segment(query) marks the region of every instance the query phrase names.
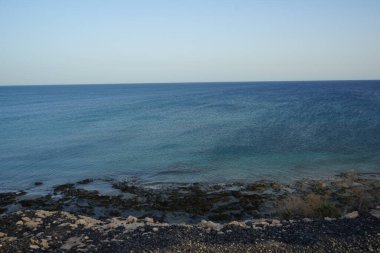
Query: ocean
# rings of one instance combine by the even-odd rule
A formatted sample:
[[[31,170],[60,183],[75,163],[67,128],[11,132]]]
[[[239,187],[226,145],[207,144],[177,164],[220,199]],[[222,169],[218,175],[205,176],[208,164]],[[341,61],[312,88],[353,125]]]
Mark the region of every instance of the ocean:
[[[122,180],[133,180],[146,184],[197,182],[235,182],[265,179],[284,181],[314,177],[327,177],[342,172],[380,172],[380,81],[325,81],[321,82],[260,82],[157,84],[127,84],[36,86],[0,86],[0,191],[27,189],[34,187],[34,182],[39,181],[46,187],[88,178]]]

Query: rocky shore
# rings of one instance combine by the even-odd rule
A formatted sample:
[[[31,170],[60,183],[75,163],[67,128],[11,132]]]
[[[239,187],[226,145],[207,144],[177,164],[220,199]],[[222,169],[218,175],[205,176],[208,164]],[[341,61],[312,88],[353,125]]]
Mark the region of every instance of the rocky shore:
[[[189,184],[149,187],[130,182],[104,181],[88,179],[75,183],[59,185],[46,194],[35,194],[25,191],[0,193],[0,252],[136,252],[305,252],[380,252],[380,182],[378,173],[371,174],[342,174],[328,180],[299,180],[287,185],[272,181],[259,181],[251,183],[215,184]],[[42,182],[36,182],[36,188],[41,187]]]
[[[100,220],[84,216],[75,215],[62,211],[51,211],[38,210],[34,211],[20,211],[0,216],[0,252],[7,252],[150,252],[356,252],[380,252],[380,226],[379,217],[371,216],[360,216],[356,212],[338,219],[311,219],[307,218],[300,220],[252,219],[239,222],[235,221],[223,224],[203,220],[199,223],[194,225],[180,224],[173,225],[158,222],[149,217],[141,219],[132,216],[126,217],[115,217],[104,220]]]

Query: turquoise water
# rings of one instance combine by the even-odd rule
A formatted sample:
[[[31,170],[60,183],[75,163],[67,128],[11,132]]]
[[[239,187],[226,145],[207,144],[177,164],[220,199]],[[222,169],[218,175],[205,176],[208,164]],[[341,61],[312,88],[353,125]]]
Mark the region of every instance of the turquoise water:
[[[137,179],[144,183],[177,182],[219,182],[263,179],[290,180],[298,178],[330,175],[343,171],[380,172],[380,81],[340,81],[333,82],[220,83],[128,85],[31,86],[15,87],[0,87],[0,190],[27,188],[37,181],[43,181],[46,186],[89,178],[109,178],[121,180]]]

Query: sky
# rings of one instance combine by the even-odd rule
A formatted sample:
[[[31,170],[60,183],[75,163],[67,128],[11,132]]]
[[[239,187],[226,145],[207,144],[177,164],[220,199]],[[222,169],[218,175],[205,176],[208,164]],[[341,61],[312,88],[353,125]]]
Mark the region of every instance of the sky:
[[[380,79],[380,0],[374,0],[233,0],[123,0],[60,0],[0,0],[0,85],[111,83],[190,82],[245,81],[367,79]]]

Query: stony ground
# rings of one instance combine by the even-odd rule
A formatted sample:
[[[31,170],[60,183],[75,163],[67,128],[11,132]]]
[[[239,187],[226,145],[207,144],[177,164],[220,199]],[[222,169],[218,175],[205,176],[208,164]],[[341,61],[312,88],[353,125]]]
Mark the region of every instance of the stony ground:
[[[157,222],[147,217],[140,219],[130,216],[126,218],[112,218],[104,220],[99,220],[85,216],[78,216],[66,212],[38,210],[34,211],[20,211],[0,216],[0,252],[148,252],[356,252],[380,252],[380,219],[373,216],[379,214],[380,210],[374,211],[373,215],[361,215],[356,213],[337,219],[326,218],[320,219],[286,220],[266,219],[254,219],[241,222],[233,222],[222,224],[206,221],[193,225],[172,225]]]

